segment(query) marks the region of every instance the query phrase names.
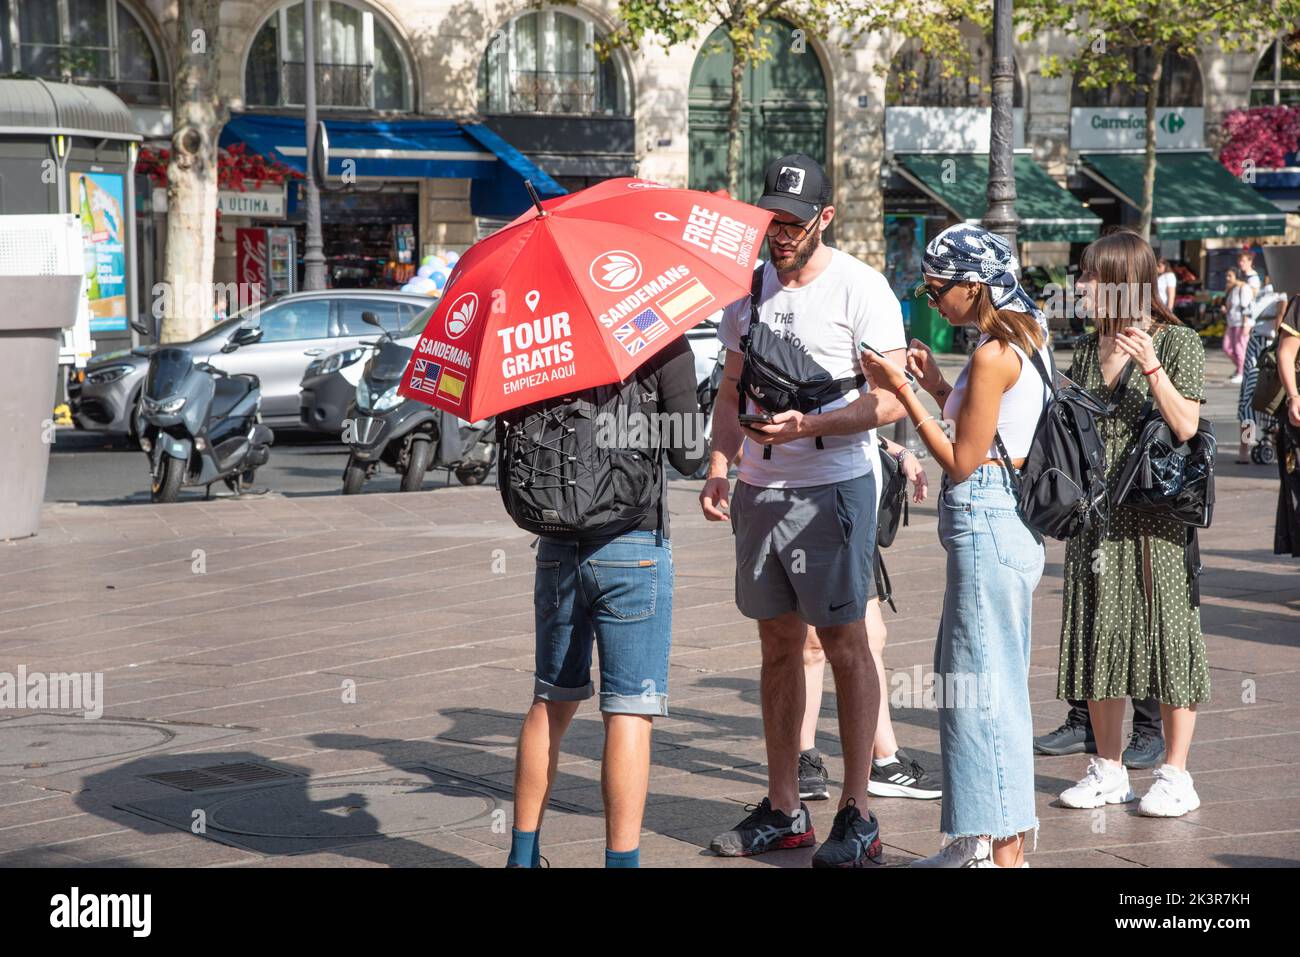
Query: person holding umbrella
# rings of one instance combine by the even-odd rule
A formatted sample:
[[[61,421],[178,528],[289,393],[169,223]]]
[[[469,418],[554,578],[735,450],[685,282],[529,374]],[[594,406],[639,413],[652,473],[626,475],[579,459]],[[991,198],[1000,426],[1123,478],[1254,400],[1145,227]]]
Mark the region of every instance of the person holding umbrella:
[[[779,157],[768,166],[759,206],[776,214],[766,232],[770,261],[756,274],[749,298],[725,309],[718,336],[728,352],[714,414],[709,476],[699,496],[704,516],[711,521],[731,520],[736,542],[736,601],[743,615],[757,620],[762,652],[761,699],[768,764],[768,795],[738,824],[714,838],[710,848],[722,856],[745,856],[817,843],[808,811],[799,798],[798,767],[801,722],[805,708],[804,643],[809,626],[814,627],[834,675],[845,769],[844,787],[830,834],[813,856],[814,867],[858,867],[879,862],[882,848],[877,820],[866,805],[880,690],[866,634],[865,618],[871,593],[875,530],[875,428],[901,418],[905,410],[892,393],[865,389],[857,357],[859,341],[884,351],[902,365],[906,347],[899,303],[882,274],[822,240],[835,215],[830,182],[817,162],[803,153]],[[745,442],[734,497],[727,475]],[[821,384],[782,395],[780,380]],[[762,370],[780,367],[781,375],[764,380]],[[775,402],[788,408],[769,415]]]
[[[582,701],[598,694],[591,678],[593,644],[599,651],[599,702],[606,732],[600,780],[606,813],[606,867],[636,867],[649,778],[652,720],[667,711],[674,575],[663,459],[686,475],[699,468],[704,451],[692,355],[684,332],[745,292],[769,214],[727,198],[634,179],[617,179],[543,203],[530,191],[535,206],[461,256],[414,352],[399,392],[473,421],[497,415],[497,482],[505,508],[517,525],[539,536],[534,577],[535,665],[533,693],[518,742],[512,839],[507,867],[539,867],[539,835],[565,732]]]

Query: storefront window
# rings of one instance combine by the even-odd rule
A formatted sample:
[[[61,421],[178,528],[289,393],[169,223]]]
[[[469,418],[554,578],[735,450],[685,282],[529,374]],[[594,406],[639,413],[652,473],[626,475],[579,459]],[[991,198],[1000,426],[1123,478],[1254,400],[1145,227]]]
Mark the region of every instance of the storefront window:
[[[602,62],[595,54],[592,44],[602,35],[591,20],[556,10],[540,10],[519,15],[493,34],[479,71],[481,108],[484,113],[554,113],[584,115],[626,115],[627,109],[618,67],[613,57]]]
[[[1254,74],[1250,101],[1252,106],[1300,105],[1300,30],[1286,37],[1280,37],[1268,46]]]
[[[130,8],[119,0],[0,0],[0,71],[22,72],[45,78],[105,86],[130,103],[161,103],[165,98],[166,88],[159,66],[161,59],[151,38]]]
[[[1152,73],[1154,60],[1149,47],[1129,52],[1130,63],[1139,82],[1135,85],[1119,83],[1100,88],[1083,88],[1078,74],[1074,79],[1071,102],[1074,107],[1097,108],[1145,107],[1145,96],[1141,88]],[[1199,107],[1203,105],[1202,81],[1198,64],[1194,58],[1181,56],[1174,51],[1168,51],[1164,57],[1157,98],[1157,107]]]
[[[317,104],[320,108],[407,111],[412,109],[410,74],[397,42],[381,19],[371,12],[344,0],[318,0],[314,7],[316,15],[315,31]],[[305,98],[305,65],[303,4],[298,2],[279,9],[267,20],[252,42],[245,70],[245,99],[250,106],[302,106]]]
[[[990,76],[992,55],[990,39],[972,32],[967,38],[969,61],[966,69],[954,70],[940,59],[928,57],[919,51],[915,42],[910,40],[892,60],[886,90],[886,106],[931,107],[966,107],[987,108],[991,106],[991,88],[984,78]],[[1023,85],[1016,67],[1013,94],[1013,107],[1023,107]]]

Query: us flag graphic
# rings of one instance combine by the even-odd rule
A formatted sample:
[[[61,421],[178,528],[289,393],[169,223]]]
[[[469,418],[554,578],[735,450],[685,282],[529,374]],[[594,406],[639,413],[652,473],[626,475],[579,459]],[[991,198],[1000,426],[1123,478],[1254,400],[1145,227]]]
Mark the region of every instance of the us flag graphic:
[[[417,358],[414,363],[414,367],[410,383],[411,388],[432,394],[436,392],[438,379],[441,372],[441,365],[430,360]]]
[[[621,344],[630,355],[634,356],[656,339],[668,331],[668,326],[654,310],[648,308],[621,326],[615,329],[613,335],[615,340]]]

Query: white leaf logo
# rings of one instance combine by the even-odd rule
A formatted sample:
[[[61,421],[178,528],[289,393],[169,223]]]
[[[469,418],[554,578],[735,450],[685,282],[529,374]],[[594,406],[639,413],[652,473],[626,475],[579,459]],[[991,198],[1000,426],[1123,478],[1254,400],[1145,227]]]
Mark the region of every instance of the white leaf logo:
[[[601,288],[611,292],[621,291],[635,284],[641,276],[642,268],[636,256],[624,250],[613,250],[600,255],[592,262],[589,272],[592,281]]]
[[[478,309],[478,298],[476,294],[471,292],[464,295],[454,303],[445,318],[445,328],[448,338],[457,339],[464,335],[471,325]]]

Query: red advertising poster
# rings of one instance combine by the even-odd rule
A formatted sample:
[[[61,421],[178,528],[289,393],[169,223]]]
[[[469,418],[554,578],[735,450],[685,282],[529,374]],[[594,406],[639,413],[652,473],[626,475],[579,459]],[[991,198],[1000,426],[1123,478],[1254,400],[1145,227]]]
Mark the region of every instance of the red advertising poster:
[[[267,230],[263,228],[238,228],[236,232],[236,269],[237,281],[240,285],[241,300],[245,302],[257,302],[267,294],[267,259],[268,253]]]

